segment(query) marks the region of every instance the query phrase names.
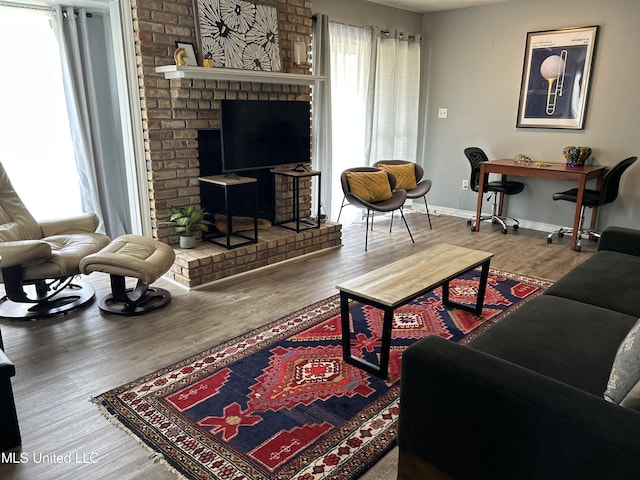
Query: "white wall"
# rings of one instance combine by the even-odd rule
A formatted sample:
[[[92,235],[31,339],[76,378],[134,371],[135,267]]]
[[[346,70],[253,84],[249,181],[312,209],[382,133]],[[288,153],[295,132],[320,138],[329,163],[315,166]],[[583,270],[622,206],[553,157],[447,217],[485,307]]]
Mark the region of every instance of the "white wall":
[[[563,162],[562,148],[567,145],[587,145],[593,148],[592,162],[604,165],[613,165],[625,157],[640,155],[640,97],[637,91],[640,75],[640,30],[636,27],[640,14],[640,2],[632,0],[512,0],[501,4],[425,15],[423,34],[426,71],[424,88],[428,95],[422,164],[434,184],[429,196],[430,204],[456,209],[475,211],[476,196],[473,191],[461,192],[461,180],[469,177],[469,165],[462,152],[466,146],[480,146],[493,158],[512,158],[519,153],[525,153],[534,160]],[[584,130],[520,129],[515,128],[526,38],[527,32],[590,25],[600,25]],[[551,224],[571,224],[574,204],[552,201],[552,193],[573,187],[570,183],[526,178],[521,180],[528,186],[522,194],[512,197],[508,203],[508,214],[527,221]],[[599,227],[610,224],[640,228],[640,161],[623,176],[620,195],[616,203],[603,207],[599,215]],[[448,119],[437,119],[438,107],[448,107]]]

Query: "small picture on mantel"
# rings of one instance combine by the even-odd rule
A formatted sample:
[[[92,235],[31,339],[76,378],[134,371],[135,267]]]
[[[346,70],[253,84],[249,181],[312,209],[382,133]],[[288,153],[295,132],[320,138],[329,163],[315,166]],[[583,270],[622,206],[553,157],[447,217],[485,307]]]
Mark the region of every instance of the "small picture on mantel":
[[[195,0],[199,45],[202,58],[210,58],[214,67],[223,67],[249,70],[280,71],[281,67],[279,45],[277,14],[277,8],[252,3],[240,0]]]
[[[186,54],[184,58],[185,62],[187,66],[198,66],[198,62],[197,58],[194,44],[189,42],[180,42],[176,41],[176,48],[184,48]]]

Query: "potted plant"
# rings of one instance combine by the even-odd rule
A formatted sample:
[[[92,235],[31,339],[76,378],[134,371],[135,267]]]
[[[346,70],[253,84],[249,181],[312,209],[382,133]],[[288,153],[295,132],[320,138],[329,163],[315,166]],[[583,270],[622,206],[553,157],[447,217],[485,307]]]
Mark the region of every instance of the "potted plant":
[[[176,232],[180,234],[180,248],[194,248],[196,244],[196,240],[194,234],[196,230],[208,231],[208,226],[213,224],[204,218],[209,214],[204,210],[193,205],[185,207],[169,207],[170,215],[169,221],[165,223],[174,226]]]

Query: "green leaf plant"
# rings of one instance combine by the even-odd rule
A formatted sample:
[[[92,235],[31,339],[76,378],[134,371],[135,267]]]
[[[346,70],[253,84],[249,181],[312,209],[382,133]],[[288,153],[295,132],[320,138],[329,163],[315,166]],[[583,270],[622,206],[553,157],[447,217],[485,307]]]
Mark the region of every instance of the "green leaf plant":
[[[164,223],[174,226],[176,232],[183,236],[193,236],[193,233],[198,230],[208,231],[208,226],[213,224],[205,218],[208,214],[205,210],[192,205],[193,206],[181,207],[169,207],[170,215],[169,221]]]

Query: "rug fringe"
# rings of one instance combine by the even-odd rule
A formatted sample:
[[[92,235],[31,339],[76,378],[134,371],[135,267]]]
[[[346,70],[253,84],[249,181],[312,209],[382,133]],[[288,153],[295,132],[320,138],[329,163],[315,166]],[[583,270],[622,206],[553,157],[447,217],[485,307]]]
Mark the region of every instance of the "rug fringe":
[[[91,397],[90,401],[95,404],[108,422],[125,432],[147,451],[147,456],[154,464],[161,464],[165,468],[176,474],[179,480],[190,480],[190,478],[186,476],[172,465],[161,453],[155,450],[142,439],[138,436],[122,422],[118,419],[118,415],[111,412],[104,404],[100,397]]]

